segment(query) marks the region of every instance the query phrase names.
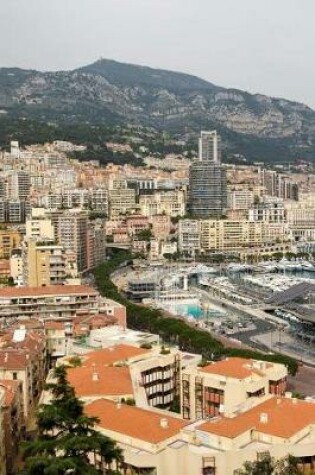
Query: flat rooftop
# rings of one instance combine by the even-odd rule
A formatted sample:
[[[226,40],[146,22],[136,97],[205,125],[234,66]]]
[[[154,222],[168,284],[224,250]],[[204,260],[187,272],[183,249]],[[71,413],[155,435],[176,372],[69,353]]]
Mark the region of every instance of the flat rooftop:
[[[158,342],[159,338],[158,336],[150,333],[126,329],[122,327],[116,325],[114,326],[109,326],[104,328],[92,330],[90,334],[89,341],[89,345],[94,346],[101,345],[102,347],[106,347],[119,344],[134,345],[138,346],[144,343],[150,343],[154,344]]]
[[[30,287],[6,287],[0,289],[0,299],[16,298],[31,297],[35,297],[58,296],[81,295],[79,294],[91,295],[95,296],[99,293],[94,289],[92,287],[80,285],[50,285],[52,286]]]

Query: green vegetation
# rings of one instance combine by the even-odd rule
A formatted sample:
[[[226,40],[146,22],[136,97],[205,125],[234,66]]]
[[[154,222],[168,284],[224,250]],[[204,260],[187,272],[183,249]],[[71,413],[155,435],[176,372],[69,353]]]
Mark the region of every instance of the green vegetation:
[[[82,361],[80,357],[78,356],[73,356],[69,358],[67,362],[71,367],[81,367],[82,365]]]
[[[140,230],[135,236],[136,239],[140,241],[147,241],[149,242],[153,237],[153,235],[151,229],[142,229],[144,230]]]
[[[173,345],[177,345],[181,350],[199,354],[202,354],[203,358],[207,360],[214,360],[226,356],[235,356],[262,360],[285,364],[288,368],[289,372],[294,375],[298,369],[298,364],[296,360],[281,354],[266,354],[252,350],[229,348],[225,348],[223,344],[206,331],[193,327],[183,320],[163,315],[162,311],[141,306],[131,302],[122,296],[110,278],[111,273],[125,263],[132,261],[134,256],[131,253],[120,251],[108,261],[102,264],[95,269],[94,273],[96,285],[101,294],[109,298],[117,301],[126,306],[128,326],[132,329],[159,334],[166,346]]]
[[[40,407],[37,413],[37,423],[39,434],[35,440],[24,444],[24,453],[25,467],[21,474],[26,475],[62,475],[66,473],[73,473],[77,475],[96,475],[105,473],[109,475],[119,475],[117,468],[122,459],[122,453],[116,442],[94,430],[94,425],[98,422],[97,418],[85,416],[83,408],[83,404],[75,395],[74,390],[69,384],[66,378],[66,370],[64,366],[59,366],[54,371],[56,383],[47,384],[46,389],[51,391],[53,398],[50,404],[45,404]],[[95,463],[96,458],[100,459],[102,468],[95,468]],[[116,465],[116,470],[111,470],[112,465]]]
[[[267,455],[261,459],[254,462],[245,462],[243,469],[239,473],[239,475],[302,475],[303,471],[299,467],[299,459],[290,455],[278,460],[273,459],[270,455]],[[315,472],[307,472],[311,475]]]

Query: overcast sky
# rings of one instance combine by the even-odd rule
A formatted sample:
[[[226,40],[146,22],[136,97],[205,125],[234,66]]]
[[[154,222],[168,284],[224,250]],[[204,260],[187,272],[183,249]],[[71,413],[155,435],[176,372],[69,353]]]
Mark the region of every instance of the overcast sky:
[[[315,43],[314,23],[315,17],[315,0],[63,0],[0,0],[0,66],[15,66],[45,70],[70,69],[90,63],[101,57],[185,72],[192,73],[219,85],[243,89],[305,102],[315,108],[315,63],[314,59]]]

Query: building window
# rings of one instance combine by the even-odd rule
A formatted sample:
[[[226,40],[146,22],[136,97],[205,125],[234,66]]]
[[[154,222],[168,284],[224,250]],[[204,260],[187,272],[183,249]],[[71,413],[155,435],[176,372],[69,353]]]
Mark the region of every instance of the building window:
[[[17,380],[17,372],[13,372],[13,380]]]

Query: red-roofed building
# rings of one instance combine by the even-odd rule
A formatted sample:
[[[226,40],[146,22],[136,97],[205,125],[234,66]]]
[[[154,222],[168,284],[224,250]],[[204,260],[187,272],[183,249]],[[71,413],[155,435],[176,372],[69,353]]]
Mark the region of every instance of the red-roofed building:
[[[131,377],[129,368],[125,366],[105,366],[100,365],[94,366],[69,368],[67,371],[67,378],[72,387],[74,388],[77,396],[86,402],[92,402],[93,400],[106,397],[115,400],[123,398],[133,398],[134,395]]]
[[[201,421],[190,424],[172,414],[159,411],[133,407],[103,399],[98,400],[86,405],[85,409],[88,416],[97,416],[99,421],[96,427],[103,434],[114,439],[123,450],[124,460],[121,470],[125,473],[141,473],[161,475],[187,474],[192,475],[236,475],[241,470],[245,461],[249,460],[253,461],[268,454],[276,459],[284,457],[290,453],[299,459],[300,466],[307,473],[315,467],[315,433],[313,428],[315,421],[315,403],[268,396],[267,400],[248,411],[230,418],[218,417],[206,422]]]
[[[119,363],[133,362],[145,358],[145,356],[150,354],[150,350],[144,349],[129,345],[120,344],[115,346],[109,347],[95,351],[89,353],[84,356],[83,361],[83,366],[91,367],[96,366],[107,366]]]
[[[284,395],[286,388],[287,370],[283,365],[279,364],[233,357],[198,368],[191,368],[182,372],[182,412],[184,417],[191,420],[217,416],[221,414],[229,414],[251,405],[262,397],[268,394]]]
[[[46,347],[44,333],[30,330],[29,332],[24,328],[19,328],[13,331],[8,331],[0,337],[0,379],[18,381],[22,381],[24,413],[26,417],[36,405],[43,387],[47,372],[47,368]]]
[[[0,380],[0,386],[5,392],[5,399],[2,407],[4,431],[5,450],[6,462],[6,471],[7,475],[11,475],[16,474],[19,449],[21,441],[25,440],[25,422],[23,404],[23,390],[21,381],[4,380]]]
[[[90,416],[97,416],[99,420],[98,426],[102,432],[112,433],[115,440],[119,441],[127,437],[131,438],[133,441],[137,441],[137,445],[141,444],[144,451],[147,447],[159,449],[159,444],[169,443],[177,437],[181,431],[188,423],[172,414],[167,415],[152,410],[135,407],[103,399],[100,399],[85,406],[85,412]]]

